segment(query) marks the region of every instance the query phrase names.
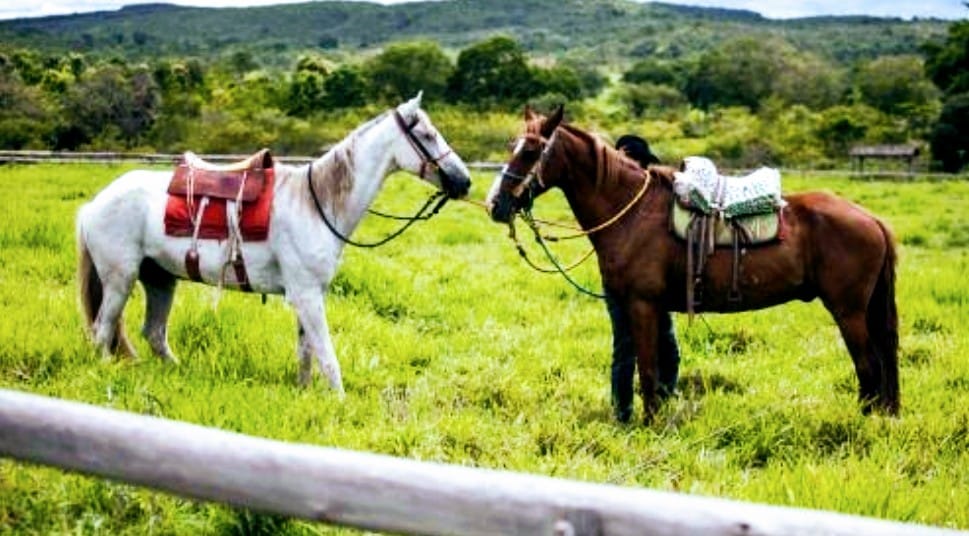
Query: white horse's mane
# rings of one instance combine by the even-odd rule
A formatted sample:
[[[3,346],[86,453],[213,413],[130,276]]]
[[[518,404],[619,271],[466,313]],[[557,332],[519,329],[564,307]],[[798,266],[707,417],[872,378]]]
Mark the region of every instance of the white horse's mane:
[[[316,177],[314,185],[320,195],[322,201],[330,206],[333,211],[337,213],[343,212],[346,199],[354,185],[354,167],[353,158],[356,142],[361,136],[382,121],[391,112],[384,112],[359,126],[329,149],[323,156],[310,164]]]

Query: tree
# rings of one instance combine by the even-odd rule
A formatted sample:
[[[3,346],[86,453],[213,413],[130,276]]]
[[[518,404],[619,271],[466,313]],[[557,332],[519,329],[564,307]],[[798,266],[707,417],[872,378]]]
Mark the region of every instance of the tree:
[[[596,65],[583,61],[567,58],[559,64],[563,67],[571,68],[575,73],[578,78],[581,89],[581,97],[594,97],[600,93],[607,83],[607,78],[601,73]]]
[[[750,37],[742,37],[727,42],[721,47],[714,48],[704,54],[687,80],[686,91],[687,96],[692,103],[700,108],[707,109],[713,105],[730,106],[745,106],[755,111],[760,102],[771,93],[771,84],[777,73],[780,62],[775,52],[776,47],[761,39]]]
[[[328,74],[326,62],[323,58],[313,55],[306,55],[298,58],[295,69],[286,91],[286,96],[281,105],[288,115],[295,116],[304,116],[322,110],[326,105],[326,98],[325,81]]]
[[[705,53],[688,71],[683,90],[693,105],[705,109],[715,106],[744,106],[755,112],[769,96],[775,96],[791,104],[802,104],[817,108],[822,108],[837,103],[844,93],[844,85],[837,71],[816,56],[799,52],[787,41],[766,37],[743,37],[733,39]]]
[[[325,105],[325,76],[316,71],[302,70],[295,73],[289,84],[288,93],[284,103],[285,110],[290,116],[304,116],[323,109]]]
[[[413,97],[419,91],[423,91],[425,101],[432,102],[442,100],[445,95],[448,80],[453,70],[452,63],[436,43],[428,41],[416,41],[389,45],[386,49],[365,65],[365,70],[369,83],[371,95],[379,100],[392,103],[398,103]]]
[[[930,143],[933,157],[945,172],[959,172],[969,161],[969,92],[949,96],[946,100],[939,118],[930,137]]]
[[[564,97],[568,100],[572,100],[580,98],[582,94],[582,84],[576,71],[570,67],[556,66],[547,69],[539,68],[533,69],[532,74],[534,88],[531,93],[534,95],[549,94],[557,94]]]
[[[152,76],[145,69],[129,73],[117,65],[108,65],[92,72],[70,88],[64,96],[64,108],[66,122],[59,135],[58,148],[73,148],[98,138],[108,138],[127,147],[136,146],[151,127],[157,115],[160,105],[159,89]]]
[[[528,99],[533,83],[532,71],[528,67],[523,50],[517,42],[510,38],[502,36],[497,36],[468,47],[459,54],[456,68],[448,83],[448,95],[452,101],[469,103],[484,107],[497,104],[516,107]]]
[[[42,58],[36,53],[32,51],[19,50],[10,55],[10,62],[19,74],[21,80],[28,85],[33,85],[37,84],[43,79],[44,69]]]
[[[350,66],[341,66],[331,73],[324,82],[325,95],[324,99],[326,108],[346,108],[363,106],[366,102],[365,95],[367,87],[363,76],[357,68]]]
[[[39,87],[25,85],[16,72],[6,68],[0,68],[0,149],[43,148],[52,129],[51,116]]]
[[[858,72],[857,85],[864,102],[888,114],[901,114],[910,112],[914,108],[921,107],[938,98],[938,91],[926,76],[922,60],[916,56],[905,55],[901,56],[882,56],[863,65]]]
[[[826,154],[833,158],[844,158],[852,145],[863,140],[873,137],[871,133],[877,128],[884,118],[880,112],[868,106],[860,104],[850,106],[838,105],[823,111],[817,125],[817,137],[823,141]]]
[[[682,110],[687,103],[685,97],[675,88],[667,85],[647,83],[639,83],[635,84],[622,84],[615,95],[622,107],[634,117],[641,117],[647,115],[647,112],[655,112],[649,115],[662,115],[672,110]]]
[[[227,61],[231,71],[240,76],[259,68],[259,66],[251,52],[244,50],[233,52]]]
[[[952,24],[949,29],[946,41],[941,44],[930,44],[925,46],[926,60],[926,70],[931,79],[945,94],[941,115],[930,138],[930,143],[933,159],[939,162],[944,171],[957,172],[969,163],[969,21],[964,20]]]
[[[623,81],[632,84],[649,84],[670,86],[678,89],[685,85],[686,75],[683,64],[649,58],[637,62],[627,71],[623,75]]]
[[[969,93],[969,20],[963,20],[950,25],[945,43],[928,43],[923,48],[926,57],[925,68],[928,75],[939,88],[948,94]]]

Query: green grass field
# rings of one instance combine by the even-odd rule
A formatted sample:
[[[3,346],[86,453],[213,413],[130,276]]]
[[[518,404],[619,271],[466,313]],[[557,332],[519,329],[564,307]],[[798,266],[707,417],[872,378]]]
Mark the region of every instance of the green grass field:
[[[433,221],[419,224],[401,238],[377,250],[348,249],[326,307],[347,390],[343,403],[328,393],[319,376],[310,390],[296,387],[295,319],[279,296],[262,305],[258,297],[180,283],[170,326],[170,341],[182,363],[171,367],[153,356],[138,334],[144,307],[140,288],[126,311],[127,327],[141,354],[138,360],[103,361],[86,341],[76,296],[73,220],[77,208],[127,167],[90,165],[0,166],[0,386],[283,440],[582,480],[811,508],[969,529],[969,230],[963,214],[969,200],[969,182],[870,182],[785,176],[786,190],[828,189],[862,204],[890,223],[900,247],[897,294],[900,317],[902,412],[899,418],[859,415],[853,367],[834,324],[820,303],[793,303],[760,312],[675,319],[683,353],[680,394],[665,405],[651,426],[616,424],[609,408],[610,331],[604,304],[576,293],[560,278],[534,273],[520,261],[503,228],[492,223],[479,207],[453,202]],[[174,497],[122,484],[0,459],[0,533],[156,534],[255,533],[326,534],[351,530],[258,515]],[[418,207],[429,190],[409,177],[394,176],[377,200],[378,209],[405,213]],[[549,219],[568,220],[568,211],[558,196],[538,201],[536,212]],[[394,225],[369,218],[354,238],[377,238]],[[594,261],[577,270],[580,282],[599,288]],[[587,244],[553,245],[566,261],[583,253]],[[473,196],[480,199],[492,180],[490,174],[476,174]]]

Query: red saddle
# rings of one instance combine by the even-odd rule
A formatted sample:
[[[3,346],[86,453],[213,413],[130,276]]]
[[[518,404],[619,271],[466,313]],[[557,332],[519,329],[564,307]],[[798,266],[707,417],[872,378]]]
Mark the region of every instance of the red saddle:
[[[240,229],[243,239],[249,241],[267,240],[274,182],[274,161],[268,149],[263,149],[245,160],[226,165],[216,165],[202,159],[190,152],[186,152],[178,162],[168,189],[168,198],[164,219],[165,231],[168,236],[192,237],[195,229],[193,218],[202,204],[202,199],[207,197],[197,238],[212,239],[227,239],[229,235],[226,201],[238,201],[241,206],[239,218]]]

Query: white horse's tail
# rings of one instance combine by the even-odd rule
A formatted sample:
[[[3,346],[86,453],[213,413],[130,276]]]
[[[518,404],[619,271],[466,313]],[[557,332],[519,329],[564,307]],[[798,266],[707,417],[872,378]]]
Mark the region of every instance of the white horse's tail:
[[[77,275],[81,305],[85,318],[87,331],[91,334],[103,297],[103,288],[101,280],[94,265],[84,236],[81,217],[79,215],[76,226],[76,237],[78,256]],[[127,337],[124,329],[123,316],[120,314],[115,329],[115,333],[109,346],[111,353],[132,356],[136,355]]]

